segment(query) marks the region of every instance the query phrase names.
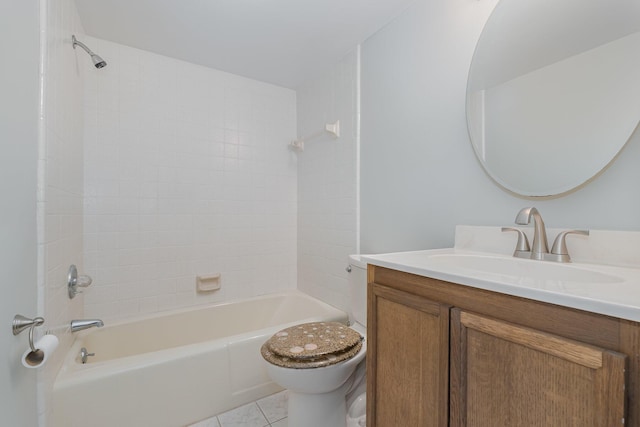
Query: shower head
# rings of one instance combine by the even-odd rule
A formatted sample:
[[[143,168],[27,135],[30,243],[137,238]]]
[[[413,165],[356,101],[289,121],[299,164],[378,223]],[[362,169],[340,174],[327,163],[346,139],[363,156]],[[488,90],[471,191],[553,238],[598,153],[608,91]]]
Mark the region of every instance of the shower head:
[[[107,64],[100,56],[96,54],[92,54],[91,57],[95,67],[99,69],[105,67]]]
[[[99,69],[105,67],[107,64],[105,60],[104,60],[98,55],[93,52],[85,45],[81,42],[76,39],[75,35],[72,35],[73,48],[76,49],[76,46],[80,46],[83,49],[90,55],[92,60],[95,67]]]

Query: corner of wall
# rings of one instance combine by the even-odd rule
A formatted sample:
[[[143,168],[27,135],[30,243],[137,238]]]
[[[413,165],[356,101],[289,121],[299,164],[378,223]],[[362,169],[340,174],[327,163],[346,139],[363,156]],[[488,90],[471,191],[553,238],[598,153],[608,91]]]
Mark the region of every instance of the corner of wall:
[[[83,145],[82,110],[83,100],[82,63],[76,61],[76,53],[71,47],[71,34],[84,34],[74,0],[51,2],[40,0],[41,64],[40,68],[41,104],[39,132],[37,210],[38,244],[38,309],[45,319],[44,330],[57,336],[60,343],[55,353],[38,373],[38,416],[40,426],[52,424],[52,398],[53,382],[67,352],[73,341],[68,325],[70,320],[83,314],[83,298],[68,299],[66,286],[68,269],[71,264],[76,264],[81,272],[83,265],[83,202]]]
[[[298,133],[303,136],[316,133],[326,125],[340,119],[341,135],[337,140],[325,135],[306,142],[304,152],[298,153],[298,289],[345,311],[349,309],[348,273],[344,270],[348,263],[348,255],[358,252],[359,246],[359,146],[360,138],[359,47],[357,47],[327,73],[301,86],[298,90]]]

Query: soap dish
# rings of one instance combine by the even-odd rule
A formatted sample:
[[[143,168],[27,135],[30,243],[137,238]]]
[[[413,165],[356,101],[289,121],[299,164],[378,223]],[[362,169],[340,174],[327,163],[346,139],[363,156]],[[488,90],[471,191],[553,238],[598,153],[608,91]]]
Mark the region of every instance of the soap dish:
[[[218,273],[213,275],[203,276],[196,276],[196,290],[199,292],[212,292],[221,289],[221,274]]]

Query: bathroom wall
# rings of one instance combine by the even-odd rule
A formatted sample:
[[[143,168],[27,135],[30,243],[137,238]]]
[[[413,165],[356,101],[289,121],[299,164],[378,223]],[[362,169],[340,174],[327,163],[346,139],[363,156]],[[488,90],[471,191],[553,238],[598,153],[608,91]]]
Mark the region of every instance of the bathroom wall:
[[[107,67],[95,72],[87,60],[84,107],[85,119],[84,191],[84,255],[86,271],[94,277],[94,285],[85,293],[85,315],[110,320],[186,306],[247,297],[296,287],[296,155],[288,150],[287,144],[296,134],[296,95],[293,91],[87,36],[86,43],[108,62]],[[211,293],[196,293],[196,276],[221,274],[221,290]]]
[[[83,52],[72,49],[71,34],[83,37],[83,30],[73,0],[41,1],[41,40],[43,100],[41,115],[41,132],[38,153],[38,192],[37,196],[38,234],[38,313],[46,319],[41,332],[48,330],[59,338],[60,342],[58,349],[38,373],[38,399],[39,425],[47,425],[51,416],[50,401],[53,382],[65,355],[73,340],[68,325],[70,320],[84,315],[82,297],[70,300],[67,293],[67,277],[69,265],[74,264],[83,272],[83,126],[82,71],[84,64],[91,59]]]
[[[0,410],[2,426],[35,426],[38,422],[36,401],[37,371],[22,368],[21,357],[28,347],[28,331],[14,337],[10,325],[15,314],[34,316],[39,314],[37,302],[37,262],[36,197],[37,183],[36,160],[38,156],[40,90],[39,85],[40,36],[39,7],[38,2],[1,2],[0,7],[0,32],[3,40],[0,44],[0,57],[2,61],[0,73],[0,145],[2,152],[0,159],[0,193],[2,197],[2,206],[0,226],[0,292],[0,314],[3,324],[0,330],[0,348],[2,352],[2,362],[0,366]]]
[[[348,273],[344,270],[348,263],[348,254],[358,253],[357,147],[359,135],[358,86],[358,51],[354,50],[328,72],[297,88],[298,136],[302,138],[322,130],[326,124],[340,120],[341,134],[338,140],[326,133],[305,143],[304,152],[298,152],[298,289],[346,311],[348,307]]]
[[[467,134],[465,114],[466,79],[475,46],[483,27],[497,0],[418,0],[402,16],[367,40],[362,46],[361,220],[362,252],[383,252],[452,246],[455,224],[484,225],[512,225],[519,208],[535,205],[542,213],[547,226],[562,228],[640,230],[640,199],[637,192],[640,171],[635,160],[640,157],[640,132],[636,132],[615,162],[593,181],[568,195],[546,199],[531,199],[515,196],[497,186],[486,174],[476,159]],[[521,167],[527,168],[527,160],[523,158]]]

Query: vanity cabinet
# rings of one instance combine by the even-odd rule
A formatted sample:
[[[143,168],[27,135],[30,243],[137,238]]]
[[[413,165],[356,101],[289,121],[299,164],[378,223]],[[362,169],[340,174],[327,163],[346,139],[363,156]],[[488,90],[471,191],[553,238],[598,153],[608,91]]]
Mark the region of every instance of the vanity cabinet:
[[[640,372],[640,324],[584,311],[488,291],[370,265],[368,272],[368,282],[367,427],[470,426],[545,426],[607,427],[623,425],[640,427],[640,409],[637,396]]]

